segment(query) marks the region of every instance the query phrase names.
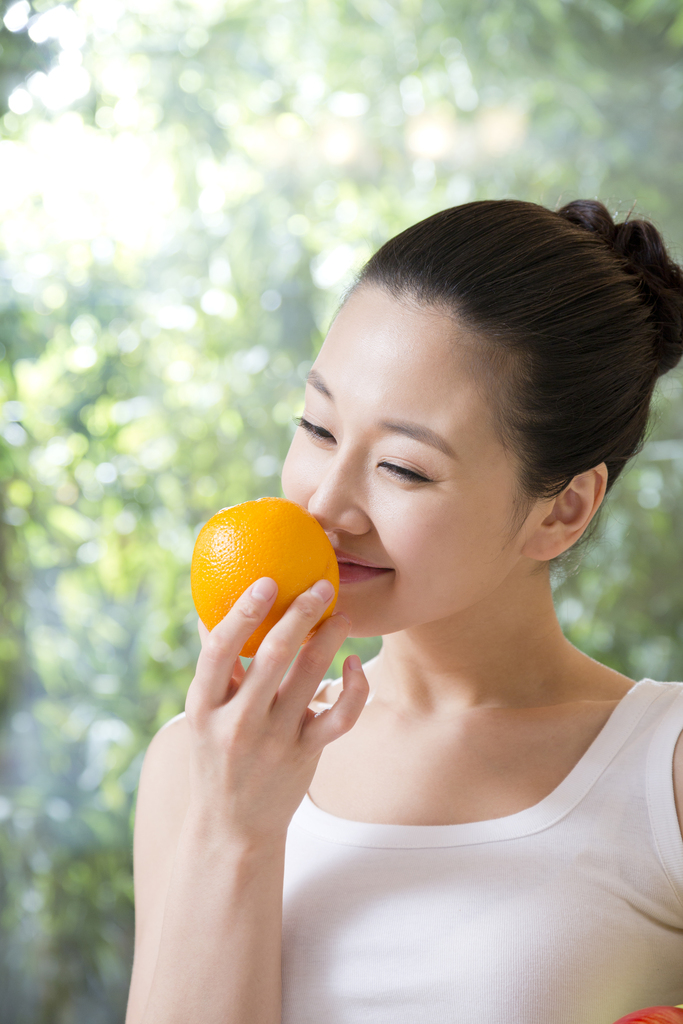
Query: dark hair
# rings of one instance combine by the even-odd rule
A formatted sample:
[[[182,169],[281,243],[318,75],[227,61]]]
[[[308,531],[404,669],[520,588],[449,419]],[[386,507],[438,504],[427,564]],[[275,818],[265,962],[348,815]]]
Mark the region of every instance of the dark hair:
[[[395,295],[446,310],[464,328],[471,343],[464,345],[479,383],[486,388],[500,441],[516,456],[520,467],[513,529],[518,529],[535,500],[557,496],[575,476],[605,462],[609,490],[627,462],[642,448],[648,425],[651,399],[657,378],[677,365],[683,353],[683,273],[669,257],[657,229],[646,220],[628,220],[616,225],[602,202],[575,200],[555,212],[533,203],[514,200],[474,201],[436,213],[389,240],[368,261],[352,287],[375,284]]]

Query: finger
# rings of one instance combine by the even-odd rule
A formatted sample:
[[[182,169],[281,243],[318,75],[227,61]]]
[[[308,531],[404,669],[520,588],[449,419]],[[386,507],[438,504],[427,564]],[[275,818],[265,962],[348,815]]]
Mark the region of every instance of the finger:
[[[240,652],[245,643],[269,612],[276,597],[278,588],[276,582],[267,576],[256,582],[241,595],[223,619],[204,637],[201,628],[202,646],[198,659],[196,672],[188,693],[188,699],[192,690],[191,700],[212,708],[224,703]],[[268,579],[273,586],[271,597],[262,597],[256,585]],[[242,669],[240,683],[244,678],[244,669]]]
[[[244,677],[246,671],[242,663],[240,655],[235,660],[225,699],[229,699],[235,692]],[[198,618],[198,630],[202,645],[211,634],[202,621]]]
[[[320,580],[294,600],[282,617],[266,634],[248,669],[237,699],[247,701],[262,712],[272,704],[284,675],[310,631],[315,626],[334,597],[334,587],[326,580]]]
[[[274,710],[285,726],[300,722],[318,687],[329,668],[335,655],[347,637],[351,626],[350,621],[340,613],[335,613],[318,628],[315,634],[302,648],[277,692]]]
[[[350,730],[357,721],[367,702],[369,694],[369,685],[357,654],[346,658],[343,665],[343,688],[334,705],[317,714],[306,722],[303,732],[302,741],[310,752],[319,753],[328,743],[332,742]]]

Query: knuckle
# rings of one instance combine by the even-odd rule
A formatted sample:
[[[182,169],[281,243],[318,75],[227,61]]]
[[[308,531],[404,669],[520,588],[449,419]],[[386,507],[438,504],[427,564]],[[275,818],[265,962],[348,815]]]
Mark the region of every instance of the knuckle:
[[[327,653],[314,646],[310,643],[303,646],[300,656],[300,662],[302,670],[307,673],[316,674],[320,672],[324,673],[329,666],[330,659]]]
[[[207,658],[212,662],[217,662],[223,659],[230,650],[232,637],[226,635],[221,631],[214,629],[209,635],[205,641],[204,648]]]
[[[326,619],[316,631],[316,635],[327,636],[333,636],[338,640],[338,633],[345,639],[351,628],[349,620],[344,616],[338,613]]]
[[[347,709],[338,706],[336,709],[336,727],[339,732],[343,733],[349,731],[355,723],[356,717]]]
[[[278,665],[288,661],[290,658],[290,646],[284,639],[268,636],[259,648],[258,654],[262,655],[262,659]]]
[[[251,736],[252,732],[252,724],[249,710],[235,706],[230,717],[230,722],[227,732],[228,746],[235,748],[240,749],[241,745],[246,743],[248,747],[252,742]]]
[[[315,596],[308,592],[303,593],[305,594],[300,595],[297,601],[297,607],[299,612],[303,614],[306,618],[312,618],[316,620],[321,616],[322,612],[321,608],[322,604]]]
[[[265,613],[265,609],[254,600],[251,596],[247,596],[237,607],[239,612],[242,617],[249,622],[259,621]]]

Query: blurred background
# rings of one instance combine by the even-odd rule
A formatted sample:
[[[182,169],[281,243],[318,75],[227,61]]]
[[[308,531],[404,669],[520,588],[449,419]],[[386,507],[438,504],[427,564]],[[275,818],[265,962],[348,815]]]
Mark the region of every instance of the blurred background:
[[[152,734],[183,707],[199,646],[188,567],[197,530],[218,508],[281,491],[279,472],[302,408],[303,384],[342,290],[369,254],[392,234],[439,209],[477,198],[517,197],[554,207],[575,198],[600,197],[614,214],[650,216],[680,259],[682,241],[683,11],[677,0],[110,0],[0,4],[0,433],[0,997],[2,1024],[114,1024],[123,1020],[133,951],[132,824],[140,764]],[[555,585],[558,613],[569,638],[589,654],[636,679],[683,680],[683,485],[683,376],[677,371],[662,381],[648,442],[609,498],[599,534],[573,573]],[[346,654],[375,655],[380,638],[346,641],[329,672],[336,678]]]

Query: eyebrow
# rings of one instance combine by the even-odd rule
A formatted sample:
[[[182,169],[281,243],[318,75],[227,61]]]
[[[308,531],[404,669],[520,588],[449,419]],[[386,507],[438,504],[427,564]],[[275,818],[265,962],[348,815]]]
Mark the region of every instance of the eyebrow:
[[[455,453],[449,444],[441,435],[422,425],[406,421],[381,421],[379,425],[386,430],[393,433],[401,434],[436,448],[448,457],[456,459]],[[319,372],[312,368],[307,374],[306,381],[320,393],[333,402],[334,398]]]

